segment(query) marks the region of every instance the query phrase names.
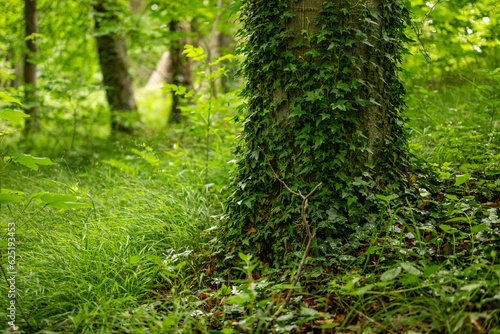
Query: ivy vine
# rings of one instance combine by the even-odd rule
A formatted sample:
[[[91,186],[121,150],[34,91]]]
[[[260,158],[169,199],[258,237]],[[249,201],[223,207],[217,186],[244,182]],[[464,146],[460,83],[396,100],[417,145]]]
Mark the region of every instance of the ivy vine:
[[[346,243],[354,247],[373,226],[380,203],[375,194],[394,194],[406,181],[407,135],[405,131],[404,100],[405,90],[398,75],[402,55],[406,52],[404,29],[409,19],[409,12],[399,0],[347,0],[321,1],[247,0],[241,8],[242,30],[238,33],[242,42],[239,51],[246,56],[239,71],[247,84],[242,94],[246,102],[239,111],[244,115],[242,140],[236,151],[239,159],[231,184],[233,192],[227,203],[228,208],[221,226],[214,252],[229,260],[239,252],[254,253],[264,262],[275,265],[295,260],[306,236],[300,218],[301,200],[291,195],[273,176],[259,147],[264,150],[279,177],[295,191],[308,191],[322,181],[323,187],[312,196],[309,211],[309,219],[319,238],[313,249],[318,258],[331,258],[330,265]]]

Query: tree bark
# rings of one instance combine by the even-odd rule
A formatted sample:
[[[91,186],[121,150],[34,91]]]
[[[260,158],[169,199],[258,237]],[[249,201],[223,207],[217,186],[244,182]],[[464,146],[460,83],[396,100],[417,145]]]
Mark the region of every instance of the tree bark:
[[[188,42],[184,37],[180,39],[171,41],[170,52],[170,64],[171,74],[170,83],[179,86],[179,85],[191,88],[192,83],[191,74],[191,60],[186,57],[182,54],[183,46]],[[175,91],[172,91],[172,101],[171,110],[169,115],[168,122],[170,124],[180,123],[182,119],[182,113],[180,107],[180,96],[175,94]],[[183,30],[182,23],[176,20],[172,20],[169,24],[169,30],[173,33],[177,33]]]
[[[130,3],[130,9],[132,13],[137,14],[141,8],[145,5],[145,0],[131,0]]]
[[[25,120],[25,133],[38,129],[40,125],[38,118],[39,107],[38,106],[37,81],[37,65],[35,60],[38,54],[38,47],[36,43],[36,36],[32,35],[38,33],[37,8],[36,0],[25,0],[24,15],[25,13],[25,25],[26,51],[24,57],[24,71],[23,75],[25,87],[25,93],[26,103],[28,106],[26,113],[31,116]]]
[[[247,0],[242,14],[246,40],[241,48],[247,56],[241,68],[247,83],[242,95],[247,99],[242,145],[238,149],[241,153],[232,183],[233,193],[227,207],[227,220],[222,229],[221,242],[234,252],[255,253],[264,261],[276,261],[287,254],[300,249],[304,234],[300,229],[299,203],[274,179],[260,152],[260,147],[264,150],[280,178],[296,191],[305,192],[322,182],[323,186],[311,199],[310,217],[311,225],[317,229],[319,238],[348,238],[356,228],[366,223],[371,215],[380,211],[375,195],[393,191],[404,183],[405,175],[398,167],[405,161],[407,140],[402,112],[404,104],[404,90],[398,77],[399,65],[404,48],[404,28],[408,13],[400,0],[320,0],[278,1]]]
[[[112,131],[129,132],[133,131],[133,125],[137,107],[134,96],[132,78],[128,70],[125,42],[123,37],[112,33],[100,34],[99,31],[102,27],[104,23],[108,24],[118,19],[113,12],[108,11],[105,0],[101,0],[93,5],[96,12],[95,27],[97,32],[96,39],[100,65],[103,77],[103,83],[106,88],[106,94],[108,103],[111,109],[111,127]]]
[[[172,64],[169,50],[162,54],[160,59],[157,64],[156,68],[153,72],[149,79],[147,85],[146,83],[146,88],[153,88],[165,82],[168,82],[172,76]]]
[[[210,50],[209,54],[211,63],[215,59],[220,57],[227,53],[230,48],[230,44],[234,41],[233,37],[224,33],[220,26],[223,15],[223,8],[225,4],[223,0],[217,0],[217,6],[218,10],[216,19],[215,19],[212,27],[211,36]],[[222,92],[227,92],[227,76],[222,76],[219,80],[219,85]],[[213,94],[216,99],[217,97],[217,85],[213,85]]]

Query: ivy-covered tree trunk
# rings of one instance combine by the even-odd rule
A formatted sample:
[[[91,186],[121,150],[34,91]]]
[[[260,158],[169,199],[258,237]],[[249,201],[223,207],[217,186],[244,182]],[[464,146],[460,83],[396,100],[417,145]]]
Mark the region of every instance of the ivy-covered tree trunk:
[[[133,128],[133,124],[137,107],[134,96],[132,83],[132,78],[128,70],[126,51],[124,38],[116,32],[117,28],[118,19],[114,10],[116,10],[114,2],[110,0],[100,0],[93,4],[96,15],[95,21],[96,35],[96,40],[103,80],[106,90],[107,100],[111,109],[111,127],[112,131],[130,132]]]
[[[274,177],[260,149],[264,151],[279,177],[292,189],[307,194],[321,181],[324,185],[309,200],[309,219],[313,228],[318,231],[319,239],[315,246],[315,253],[334,256],[353,232],[365,230],[370,235],[372,215],[379,212],[377,194],[389,194],[406,178],[401,167],[405,162],[407,142],[402,112],[404,89],[398,76],[399,64],[404,48],[404,27],[409,14],[400,0],[304,0],[294,1],[272,0],[248,0],[242,8],[244,45],[240,48],[246,56],[242,71],[246,81],[244,92],[247,99],[243,141],[238,149],[239,159],[232,183],[233,193],[228,202],[227,217],[220,236],[221,245],[234,253],[239,251],[256,253],[263,261],[278,263],[288,254],[301,249],[305,234],[300,218],[301,199],[291,195]]]
[[[24,57],[24,74],[25,96],[28,107],[27,106],[26,113],[31,117],[26,119],[25,128],[25,133],[27,133],[31,130],[39,127],[39,121],[37,117],[38,112],[37,81],[37,67],[35,59],[36,59],[38,52],[38,47],[36,43],[36,34],[38,33],[37,8],[36,0],[25,0],[25,5],[24,9],[25,17],[25,35],[26,51]]]

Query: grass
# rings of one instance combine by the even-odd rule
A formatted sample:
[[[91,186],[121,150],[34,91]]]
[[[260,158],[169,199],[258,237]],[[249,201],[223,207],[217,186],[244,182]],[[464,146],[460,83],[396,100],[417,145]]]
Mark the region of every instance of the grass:
[[[199,175],[180,166],[181,171],[170,170],[154,175],[147,173],[134,177],[97,162],[92,165],[74,171],[57,165],[41,177],[30,172],[16,172],[10,175],[18,184],[9,184],[9,188],[60,193],[73,193],[87,199],[93,208],[71,212],[60,212],[51,209],[35,214],[38,208],[34,207],[25,214],[20,224],[25,224],[18,236],[18,253],[19,279],[16,286],[20,293],[23,305],[37,322],[31,325],[53,330],[72,331],[76,329],[89,332],[109,332],[126,320],[126,312],[152,299],[162,280],[159,272],[163,267],[163,260],[170,250],[179,253],[188,249],[197,250],[204,244],[200,240],[203,230],[207,228],[207,215],[214,210],[208,206]]]
[[[92,143],[80,143],[71,151],[62,134],[56,146],[47,137],[45,142],[58,165],[44,167],[37,173],[21,167],[10,168],[4,172],[2,187],[27,193],[48,192],[79,195],[90,208],[73,210],[41,209],[35,202],[22,213],[22,205],[2,206],[2,221],[7,222],[21,216],[17,224],[17,274],[16,289],[31,326],[41,333],[112,333],[219,332],[228,333],[249,328],[272,329],[279,333],[341,329],[347,333],[392,332],[423,333],[499,333],[500,266],[497,252],[500,238],[498,169],[500,161],[497,115],[487,100],[480,100],[478,93],[466,87],[430,90],[416,87],[409,100],[411,148],[416,156],[427,160],[435,171],[434,178],[415,172],[414,187],[420,188],[420,194],[410,203],[399,199],[389,200],[378,218],[379,229],[360,243],[355,253],[345,255],[344,265],[324,270],[309,266],[302,285],[289,308],[276,317],[270,312],[286,289],[293,268],[263,269],[249,257],[242,257],[242,280],[209,280],[210,269],[200,267],[197,258],[206,251],[212,235],[210,230],[223,210],[231,170],[232,150],[239,130],[229,123],[237,99],[222,96],[214,102],[210,146],[206,160],[205,132],[208,113],[206,101],[200,101],[198,108],[184,110],[190,114],[187,124],[167,129],[150,125],[164,117],[150,113],[158,108],[160,96],[144,93],[141,103],[148,112],[145,135]],[[8,299],[0,298],[0,318],[5,319]],[[460,185],[457,179],[462,175],[468,175]],[[6,282],[1,281],[0,290],[6,291]],[[17,325],[24,325],[18,312]]]

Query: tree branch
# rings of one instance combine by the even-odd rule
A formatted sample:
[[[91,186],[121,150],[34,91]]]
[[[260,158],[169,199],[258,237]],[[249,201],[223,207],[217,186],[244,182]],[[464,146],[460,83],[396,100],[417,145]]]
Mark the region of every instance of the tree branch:
[[[292,296],[294,287],[295,287],[299,280],[307,257],[308,257],[312,243],[317,233],[311,234],[311,230],[309,222],[307,220],[307,210],[309,206],[308,200],[322,184],[322,182],[316,185],[316,186],[308,195],[304,196],[300,191],[296,192],[290,189],[286,183],[279,178],[262,148],[258,146],[259,150],[263,153],[268,165],[273,173],[274,177],[291,193],[302,198],[301,213],[303,223],[308,237],[308,241],[307,246],[296,274],[292,282],[291,288],[290,288],[284,301],[275,313],[274,316],[278,315],[281,309],[288,307]]]

